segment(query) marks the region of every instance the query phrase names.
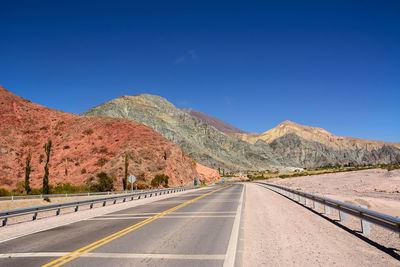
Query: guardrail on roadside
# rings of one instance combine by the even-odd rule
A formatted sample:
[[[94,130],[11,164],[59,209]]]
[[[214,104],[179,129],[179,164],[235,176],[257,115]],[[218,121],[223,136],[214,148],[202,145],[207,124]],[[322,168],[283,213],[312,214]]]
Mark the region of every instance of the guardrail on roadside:
[[[313,201],[313,209],[318,209],[318,203],[324,205],[324,214],[330,214],[330,208],[333,208],[339,211],[339,217],[340,221],[346,221],[346,214],[348,214],[360,218],[362,231],[365,234],[370,234],[370,229],[369,222],[373,223],[400,234],[400,218],[395,217],[365,208],[354,205],[314,194],[298,190],[293,189],[289,187],[267,183],[255,182],[258,184],[294,200],[303,203],[307,206],[310,205],[310,201]]]
[[[117,201],[122,199],[122,202],[126,202],[127,199],[132,201],[136,196],[139,200],[141,197],[146,198],[147,196],[152,197],[153,193],[155,196],[163,194],[168,194],[187,190],[196,188],[200,188],[197,186],[189,186],[187,187],[168,188],[162,189],[158,189],[146,191],[108,197],[91,199],[76,201],[37,206],[19,209],[8,210],[4,211],[0,211],[0,220],[2,220],[2,227],[7,225],[8,218],[13,217],[25,215],[33,214],[32,220],[36,220],[39,212],[49,211],[56,210],[56,216],[60,215],[61,209],[75,207],[75,212],[77,212],[80,206],[89,205],[89,208],[92,209],[94,204],[102,202],[102,207],[106,206],[107,202],[111,201],[116,205]]]
[[[7,200],[28,199],[41,199],[45,198],[64,197],[85,196],[107,195],[120,194],[127,194],[131,192],[132,191],[108,191],[106,192],[97,192],[77,193],[72,193],[54,194],[50,194],[30,195],[20,195],[4,196],[0,197],[0,201],[3,200]],[[146,190],[136,190],[134,192],[143,192]]]

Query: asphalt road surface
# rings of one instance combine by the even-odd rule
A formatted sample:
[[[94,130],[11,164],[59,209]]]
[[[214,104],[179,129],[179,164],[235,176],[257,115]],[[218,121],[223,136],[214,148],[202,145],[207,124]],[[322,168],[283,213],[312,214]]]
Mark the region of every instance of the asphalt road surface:
[[[234,185],[214,187],[199,191],[195,190],[183,195],[127,209],[82,221],[62,226],[0,243],[0,266],[144,266],[233,266],[241,261],[238,245],[238,235],[240,235],[240,219],[244,185]]]

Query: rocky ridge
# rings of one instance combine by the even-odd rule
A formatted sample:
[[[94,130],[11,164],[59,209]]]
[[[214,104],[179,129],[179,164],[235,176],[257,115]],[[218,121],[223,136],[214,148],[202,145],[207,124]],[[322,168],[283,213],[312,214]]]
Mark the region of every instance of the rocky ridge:
[[[132,96],[122,96],[107,102],[91,109],[82,114],[89,116],[107,116],[117,118],[123,118],[136,121],[148,126],[181,147],[188,155],[192,157],[195,161],[214,169],[219,168],[229,170],[264,170],[272,166],[280,165],[280,163],[274,159],[273,154],[263,148],[257,146],[228,135],[218,130],[204,121],[185,112],[179,109],[162,97],[148,94],[141,94]]]
[[[392,143],[335,136],[321,128],[305,126],[288,121],[282,123],[276,127],[262,134],[240,133],[231,133],[236,129],[222,124],[218,120],[202,113],[179,109],[162,97],[145,94],[130,96],[123,96],[112,100],[91,109],[83,114],[91,116],[107,116],[135,120],[150,127],[181,147],[187,153],[198,162],[214,169],[219,168],[229,170],[263,170],[286,167],[319,167],[328,165],[352,163],[358,165],[367,164],[396,163],[400,162],[400,151],[398,143]]]
[[[49,108],[39,105],[15,95],[0,86],[0,187],[15,187],[16,183],[24,180],[25,159],[30,152],[32,156],[31,164],[33,169],[31,176],[31,187],[41,187],[43,172],[44,151],[43,146],[49,138],[52,139],[53,145],[50,161],[50,184],[69,182],[75,185],[85,183],[98,173],[104,171],[116,177],[115,185],[117,189],[121,189],[124,166],[124,156],[127,152],[130,157],[129,172],[138,176],[143,172],[148,183],[157,174],[163,173],[170,177],[169,185],[180,185],[181,180],[186,184],[193,184],[193,178],[200,176],[192,159],[182,151],[179,147],[148,127],[134,121],[104,117],[91,117],[72,114]],[[211,176],[203,178],[210,180],[218,179],[214,171]],[[204,170],[199,167],[204,175]]]
[[[260,140],[270,143],[282,136],[293,133],[300,137],[310,141],[321,143],[334,150],[355,150],[360,149],[370,151],[382,148],[384,146],[392,146],[400,149],[400,143],[395,143],[373,140],[368,140],[350,137],[346,137],[336,136],[321,128],[301,125],[290,121],[284,121],[277,126],[261,134],[235,134],[235,136],[250,143],[255,143]]]

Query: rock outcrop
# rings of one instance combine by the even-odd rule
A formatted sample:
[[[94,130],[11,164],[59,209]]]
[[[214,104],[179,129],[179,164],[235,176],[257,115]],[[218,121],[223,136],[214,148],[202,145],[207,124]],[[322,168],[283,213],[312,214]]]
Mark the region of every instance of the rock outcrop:
[[[305,126],[288,121],[282,123],[276,127],[262,134],[244,133],[238,129],[200,112],[179,109],[162,97],[145,94],[131,96],[124,96],[117,98],[91,109],[83,114],[94,116],[108,116],[118,118],[125,118],[143,123],[161,134],[179,146],[197,162],[214,169],[220,168],[227,170],[264,170],[276,167],[318,167],[337,164],[364,164],[399,163],[400,144],[387,142],[335,136],[321,128]]]
[[[356,150],[358,149],[370,151],[379,149],[385,146],[390,146],[400,148],[400,143],[394,143],[381,141],[361,139],[357,138],[336,136],[321,128],[301,125],[290,121],[285,121],[277,126],[261,134],[236,134],[235,136],[250,143],[255,143],[260,140],[270,143],[280,137],[293,133],[307,140],[323,144],[333,150]]]
[[[124,170],[124,156],[127,152],[130,157],[129,171],[138,177],[141,172],[148,183],[157,174],[165,174],[170,177],[169,185],[180,185],[182,179],[185,185],[192,184],[195,177],[199,177],[195,162],[176,145],[172,143],[161,135],[144,125],[130,120],[105,117],[92,117],[76,115],[45,107],[19,97],[0,87],[0,187],[15,187],[16,183],[24,180],[25,160],[29,152],[32,156],[31,187],[38,187],[42,185],[44,153],[43,145],[51,138],[53,145],[50,161],[50,183],[54,185],[60,183],[69,182],[76,185],[85,183],[98,173],[103,171],[116,178],[115,183],[117,189],[121,189]],[[212,180],[218,178],[213,175],[206,178]]]
[[[91,109],[84,113],[84,115],[93,116],[107,116],[117,118],[123,118],[133,120],[144,124],[161,134],[179,146],[190,156],[197,162],[214,169],[220,168],[227,170],[264,170],[274,165],[280,165],[269,151],[221,132],[214,127],[206,123],[202,120],[187,113],[179,109],[162,97],[146,94],[141,94],[132,96],[122,96],[107,102]]]
[[[201,112],[190,109],[185,109],[181,108],[180,110],[181,110],[191,115],[204,121],[205,123],[214,127],[218,130],[225,133],[230,134],[250,134],[246,132],[227,123],[219,119],[210,116]]]

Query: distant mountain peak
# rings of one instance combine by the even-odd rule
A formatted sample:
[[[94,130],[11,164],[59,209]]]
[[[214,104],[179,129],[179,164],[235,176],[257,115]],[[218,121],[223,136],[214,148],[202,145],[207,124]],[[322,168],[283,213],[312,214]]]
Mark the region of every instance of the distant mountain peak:
[[[214,127],[218,130],[227,134],[246,134],[248,133],[227,123],[221,120],[198,111],[196,111],[192,109],[188,109],[180,108],[180,110],[181,110],[205,122],[205,123]]]
[[[238,135],[239,138],[250,143],[255,143],[259,140],[263,140],[267,143],[271,143],[278,138],[290,134],[295,134],[307,140],[320,143],[337,150],[354,149],[364,149],[369,151],[380,148],[385,145],[393,146],[399,148],[400,148],[400,143],[394,143],[381,141],[361,139],[357,138],[336,136],[322,128],[302,125],[288,120],[286,120],[275,127],[261,134],[257,135],[245,134],[247,135]]]

